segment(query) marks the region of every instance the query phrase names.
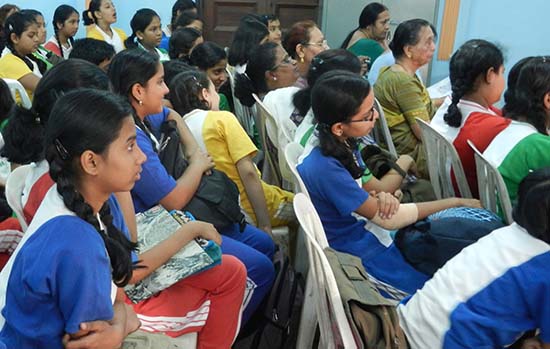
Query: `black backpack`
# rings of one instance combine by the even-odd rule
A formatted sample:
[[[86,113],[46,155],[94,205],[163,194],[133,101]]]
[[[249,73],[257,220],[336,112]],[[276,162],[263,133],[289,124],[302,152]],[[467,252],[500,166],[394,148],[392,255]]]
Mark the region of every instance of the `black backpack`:
[[[211,223],[219,230],[236,223],[240,224],[241,232],[246,224],[245,217],[239,205],[239,191],[237,185],[223,172],[212,168],[210,175],[203,175],[201,181],[197,190],[192,198],[182,210],[189,212],[198,220]],[[161,126],[160,149],[158,149],[159,159],[170,175],[177,179],[182,175],[190,163],[185,159],[177,128],[175,121],[167,120]]]
[[[271,291],[264,301],[264,306],[259,308],[255,316],[251,318],[234,345],[233,349],[286,349],[295,348],[300,324],[301,310],[304,300],[304,280],[300,273],[295,272],[288,257],[280,249],[275,252],[273,259],[276,275]]]

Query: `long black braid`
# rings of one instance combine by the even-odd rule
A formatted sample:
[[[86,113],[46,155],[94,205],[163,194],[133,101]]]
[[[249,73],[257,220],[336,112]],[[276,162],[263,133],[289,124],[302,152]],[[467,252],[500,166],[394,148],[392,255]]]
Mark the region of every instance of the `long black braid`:
[[[131,251],[136,249],[137,245],[129,240],[113,223],[113,218],[109,204],[105,202],[99,212],[99,216],[106,229],[102,230],[98,218],[77,188],[81,170],[80,163],[80,154],[88,149],[100,154],[105,152],[108,147],[117,137],[123,120],[131,115],[131,108],[126,102],[108,92],[88,89],[81,89],[69,93],[58,100],[52,110],[51,117],[47,126],[46,139],[46,157],[50,168],[49,172],[51,177],[57,185],[57,191],[61,196],[66,207],[95,228],[103,240],[111,262],[113,282],[120,287],[125,286],[131,278],[134,267],[131,258]],[[101,112],[89,111],[98,105],[102,105]]]
[[[450,77],[452,89],[452,102],[449,106],[447,112],[444,116],[444,121],[449,125],[453,127],[460,127],[462,123],[462,115],[457,105],[466,94],[476,91],[481,79],[485,79],[487,72],[492,68],[497,74],[503,63],[503,56],[501,50],[493,44],[484,40],[474,39],[466,42],[453,55],[450,62]]]

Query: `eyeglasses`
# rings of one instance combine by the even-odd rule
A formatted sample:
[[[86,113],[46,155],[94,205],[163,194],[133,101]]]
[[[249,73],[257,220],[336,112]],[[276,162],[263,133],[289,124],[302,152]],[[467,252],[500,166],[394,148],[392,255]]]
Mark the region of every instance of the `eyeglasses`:
[[[328,49],[328,45],[327,40],[323,40],[322,42],[312,43],[305,43],[302,45],[312,46],[323,47],[327,47]]]
[[[274,71],[278,69],[279,67],[283,65],[287,65],[292,64],[292,59],[287,53],[282,60],[282,61],[271,68],[270,71]]]
[[[364,118],[356,120],[350,120],[345,123],[367,122],[371,122],[374,121],[375,112],[376,110],[373,106]]]

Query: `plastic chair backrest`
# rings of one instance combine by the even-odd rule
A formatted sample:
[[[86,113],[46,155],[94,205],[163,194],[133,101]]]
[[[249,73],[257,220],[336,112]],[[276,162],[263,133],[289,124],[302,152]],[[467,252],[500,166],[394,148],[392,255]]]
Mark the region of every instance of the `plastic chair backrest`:
[[[357,348],[351,328],[343,306],[342,301],[334,275],[327,258],[324,254],[322,244],[317,241],[317,236],[324,233],[318,216],[310,200],[304,194],[300,193],[294,197],[294,208],[298,219],[305,233],[307,250],[310,263],[310,271],[316,294],[316,306],[320,332],[319,348]]]
[[[435,193],[438,199],[452,197],[456,196],[453,186],[451,176],[451,169],[452,167],[461,197],[466,198],[473,198],[466,179],[462,164],[454,146],[445,137],[440,134],[429,124],[420,118],[415,118],[422,131],[423,141],[427,159],[430,178]]]
[[[374,106],[376,110],[377,110],[379,114],[379,118],[376,126],[373,131],[373,135],[375,140],[377,144],[381,146],[385,144],[389,152],[398,158],[398,155],[392,139],[391,135],[384,112],[382,107],[376,98],[374,100]],[[380,142],[380,138],[383,138],[383,142]],[[379,134],[382,133],[382,135]]]
[[[298,159],[303,154],[304,148],[300,144],[295,142],[291,142],[285,146],[285,159],[290,170],[293,175],[294,183],[294,192],[297,193],[301,192],[305,194],[309,199],[309,194],[305,185],[300,175],[297,170]]]
[[[504,218],[507,224],[513,223],[511,201],[508,193],[507,188],[501,175],[497,168],[486,159],[470,140],[466,141],[474,153],[477,175],[477,180],[479,189],[480,201],[485,208],[497,214],[499,204],[503,212]]]
[[[262,179],[268,183],[281,187],[282,183],[282,178],[278,161],[278,157],[274,154],[278,151],[274,146],[267,135],[266,128],[266,120],[269,118],[273,118],[261,100],[256,94],[252,94],[256,102],[258,116],[256,125],[261,139],[264,152],[264,165],[262,171]]]
[[[20,101],[21,105],[22,106],[27,109],[29,109],[32,107],[32,103],[25,89],[21,83],[19,81],[12,79],[3,78],[4,82],[5,81],[9,88],[11,93],[14,100],[17,100],[17,95],[21,96],[20,97]]]
[[[26,179],[31,169],[31,165],[25,165],[17,167],[15,170],[14,169],[8,177],[6,183],[5,192],[7,201],[10,207],[16,215],[21,226],[23,232],[25,232],[28,226],[23,213],[22,197]]]

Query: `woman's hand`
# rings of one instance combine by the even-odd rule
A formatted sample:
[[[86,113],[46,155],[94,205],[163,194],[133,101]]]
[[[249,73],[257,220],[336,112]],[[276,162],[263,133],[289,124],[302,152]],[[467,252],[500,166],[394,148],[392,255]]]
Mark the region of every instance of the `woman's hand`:
[[[393,194],[394,198],[395,197],[400,203],[403,197],[403,192],[399,189],[397,189]]]
[[[215,165],[213,160],[209,154],[199,149],[197,149],[191,156],[189,160],[191,166],[192,165],[197,166],[201,168],[202,172],[206,172],[212,169]]]
[[[365,56],[362,55],[358,56],[358,58],[361,63],[361,68],[360,75],[363,76],[367,75],[369,71],[369,66],[371,62],[371,60],[369,56]]]
[[[396,213],[399,208],[400,203],[398,199],[391,194],[383,192],[375,193],[370,194],[375,196],[378,202],[378,215],[383,219],[389,219]]]
[[[483,208],[480,201],[477,199],[476,199],[456,198],[457,202],[456,207],[461,206],[473,208]]]
[[[221,245],[222,239],[219,233],[212,224],[200,221],[192,221],[183,225],[179,230],[183,234],[191,234],[195,238],[200,237],[207,240],[213,240],[216,244]]]

